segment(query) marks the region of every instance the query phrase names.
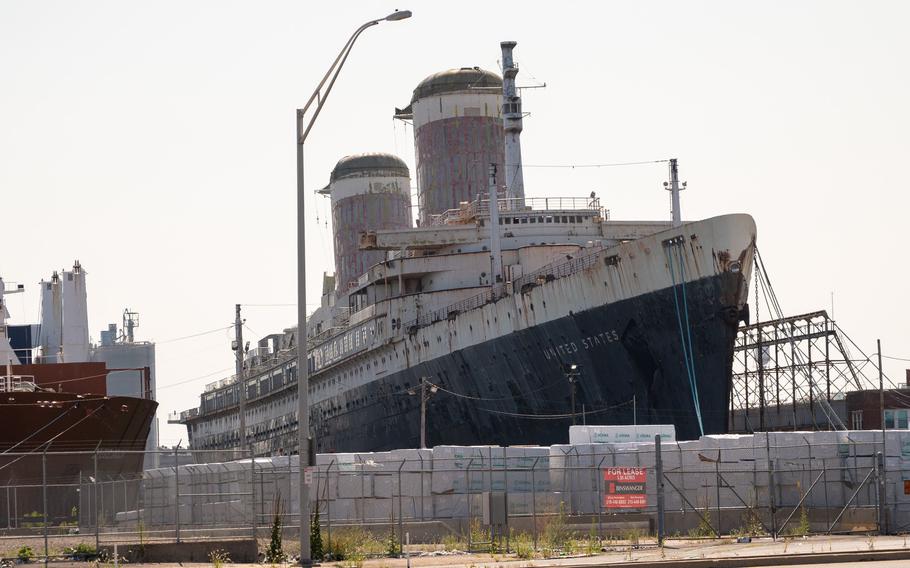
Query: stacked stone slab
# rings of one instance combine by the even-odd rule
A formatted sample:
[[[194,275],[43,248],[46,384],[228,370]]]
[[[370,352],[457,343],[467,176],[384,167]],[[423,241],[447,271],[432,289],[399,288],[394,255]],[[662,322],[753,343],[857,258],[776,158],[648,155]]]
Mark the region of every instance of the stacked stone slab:
[[[348,523],[458,519],[481,516],[481,495],[488,491],[507,491],[510,516],[527,516],[557,512],[561,507],[573,514],[603,514],[604,469],[618,467],[646,468],[647,514],[656,509],[655,446],[651,443],[553,445],[549,447],[441,446],[431,449],[408,449],[369,453],[319,454],[310,494],[325,521]],[[775,432],[750,435],[714,435],[691,441],[661,443],[661,456],[666,479],[665,500],[667,513],[757,506],[763,509],[793,510],[802,500],[806,508],[835,510],[850,502],[858,507],[871,507],[878,501],[874,482],[863,483],[874,468],[876,452],[881,452],[881,431],[837,431],[833,432]],[[178,490],[181,526],[267,524],[280,499],[283,513],[298,513],[298,456],[282,456],[203,464],[148,470],[143,477],[143,510],[118,513],[118,522],[131,523],[140,520],[148,527],[174,525]],[[894,526],[910,522],[910,494],[906,493],[904,479],[910,480],[910,432],[888,432],[885,466],[887,503]]]

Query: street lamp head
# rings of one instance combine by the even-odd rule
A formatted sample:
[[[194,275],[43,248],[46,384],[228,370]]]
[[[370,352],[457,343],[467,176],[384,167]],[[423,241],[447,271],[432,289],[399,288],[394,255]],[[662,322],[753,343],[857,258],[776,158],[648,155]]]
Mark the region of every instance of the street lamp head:
[[[409,10],[405,10],[399,11],[397,10],[390,15],[383,19],[389,21],[396,21],[406,19],[412,17],[412,12]]]

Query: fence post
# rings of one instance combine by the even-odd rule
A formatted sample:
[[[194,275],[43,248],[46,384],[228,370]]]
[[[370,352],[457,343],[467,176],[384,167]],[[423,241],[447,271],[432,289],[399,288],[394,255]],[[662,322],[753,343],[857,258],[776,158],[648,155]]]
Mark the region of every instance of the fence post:
[[[721,486],[721,478],[719,470],[719,466],[721,461],[721,449],[718,447],[717,458],[715,462],[715,468],[716,478],[715,482],[716,486],[716,501],[717,523],[717,535],[719,538],[722,533],[721,514],[720,492]]]
[[[365,465],[363,460],[357,455],[357,459],[360,464],[359,471],[360,480],[361,488],[360,494],[361,512],[361,523],[366,524],[365,509],[366,502],[365,491]]]
[[[471,498],[469,487],[470,482],[469,479],[469,473],[474,458],[470,458],[465,471],[465,486],[464,490],[466,498],[466,504],[467,524],[468,528],[467,533],[468,537],[467,542],[468,553],[472,551],[472,523]]]
[[[887,503],[887,470],[886,453],[884,450],[880,455],[879,472],[880,470],[880,502],[879,504],[881,513],[880,514],[883,527],[881,532],[884,534],[889,534],[890,532]]]
[[[658,433],[655,437],[655,456],[657,503],[657,534],[658,546],[663,546],[663,542],[665,537],[665,511],[664,490],[663,469],[661,449],[661,437]]]
[[[250,491],[250,505],[252,537],[255,543],[257,537],[256,488],[255,477],[256,473],[255,468],[255,462],[253,446],[251,444],[249,450],[251,465],[251,470],[250,483],[249,487]]]
[[[175,478],[175,524],[176,542],[180,544],[180,496],[179,473],[179,454],[178,454],[180,443],[174,448]]]
[[[425,489],[424,466],[424,461],[422,456],[418,450],[418,458],[420,461],[420,484],[421,488],[420,493],[420,520],[423,522],[425,513],[424,496]]]
[[[83,493],[82,470],[80,469],[79,473],[79,477],[77,493],[77,504],[77,525],[81,533],[83,526],[83,522],[82,518],[83,514],[83,508],[82,504],[83,498]]]
[[[603,533],[603,521],[604,487],[603,463],[606,459],[607,455],[604,455],[599,462],[595,472],[595,484],[597,488],[597,496],[595,504],[598,522],[598,536],[602,539]]]
[[[100,441],[94,452],[93,461],[94,470],[93,487],[93,496],[95,524],[95,546],[96,552],[99,548],[100,538],[100,526],[98,504],[98,449],[100,445]]]
[[[43,511],[43,515],[44,549],[44,565],[47,566],[48,562],[49,547],[48,542],[48,524],[47,501],[47,490],[46,467],[46,461],[47,447],[45,447],[42,453],[42,489]]]
[[[327,536],[328,550],[331,550],[331,497],[332,499],[331,490],[331,469],[335,462],[334,457],[330,462],[327,468],[327,481],[326,485],[328,494],[326,501],[327,517],[326,521],[327,523]],[[336,495],[339,481],[340,480],[336,479]]]
[[[531,504],[532,508],[533,530],[533,542],[535,553],[538,546],[538,529],[536,505],[536,467],[541,457],[536,457],[532,467],[531,485],[532,489],[532,502]]]
[[[402,496],[401,471],[405,463],[405,459],[402,459],[397,472],[398,477],[397,481],[398,487],[398,524],[399,550],[402,550],[403,541]]]
[[[879,535],[884,534],[884,512],[882,495],[881,468],[882,452],[875,452],[874,459],[875,490],[878,530]]]
[[[8,530],[12,528],[11,523],[11,511],[10,492],[10,488],[7,484],[6,490],[6,494],[7,500],[6,498],[7,512],[7,520]]]
[[[772,539],[776,541],[777,535],[775,501],[774,476],[774,469],[772,460],[770,454],[770,447],[769,434],[765,432],[766,442],[766,452],[768,464],[768,479],[769,505],[771,516]]]
[[[145,504],[144,495],[144,469],[139,475],[136,481],[136,500],[137,522],[137,529],[140,533],[144,532],[143,517],[143,512]],[[157,454],[153,454],[156,460],[157,460]]]
[[[508,485],[508,463],[507,448],[503,447],[504,468],[503,473],[503,488],[505,495],[505,524],[506,554],[510,553],[510,543],[508,526],[509,522],[509,501],[508,492],[509,494]]]

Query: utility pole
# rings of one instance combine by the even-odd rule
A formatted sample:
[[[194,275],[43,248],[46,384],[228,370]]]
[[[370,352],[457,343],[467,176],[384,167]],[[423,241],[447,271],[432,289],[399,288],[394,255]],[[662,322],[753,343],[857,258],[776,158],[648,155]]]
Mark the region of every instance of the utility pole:
[[[877,354],[880,389],[880,404],[882,435],[882,446],[880,474],[879,499],[880,510],[879,515],[880,532],[888,533],[886,511],[886,465],[887,461],[886,446],[886,425],[884,415],[884,385],[883,380],[882,357],[881,342],[879,338],[877,341]]]
[[[884,411],[885,406],[884,401],[883,373],[882,366],[881,341],[880,338],[877,342],[877,352],[880,389],[880,413],[881,427],[883,438],[883,450],[884,448],[884,439],[886,427]]]
[[[241,304],[235,304],[235,339],[231,347],[235,352],[235,373],[237,382],[239,386],[239,412],[240,446],[241,450],[245,449],[247,444],[246,437],[246,388],[245,379],[243,371],[243,354],[244,356],[242,328],[243,322],[241,318]]]
[[[420,448],[423,449],[427,448],[427,433],[426,428],[427,422],[426,417],[427,407],[427,403],[431,396],[437,392],[439,388],[434,385],[425,377],[420,377],[420,389],[418,393],[410,389],[409,394],[418,394],[420,397]]]

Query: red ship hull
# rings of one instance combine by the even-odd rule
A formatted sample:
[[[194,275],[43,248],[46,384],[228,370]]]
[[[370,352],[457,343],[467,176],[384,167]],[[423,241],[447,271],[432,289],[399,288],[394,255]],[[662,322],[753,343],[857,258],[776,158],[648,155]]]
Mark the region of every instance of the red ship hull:
[[[48,517],[53,525],[71,517],[79,504],[81,485],[114,480],[135,479],[141,474],[146,443],[158,403],[148,398],[117,396],[109,397],[103,394],[104,382],[108,370],[103,363],[74,363],[67,364],[13,366],[13,375],[33,377],[37,386],[47,390],[0,392],[0,485],[16,489],[12,492],[6,491],[6,498],[12,501],[10,524],[14,526],[28,513],[41,512],[43,518],[44,484],[48,484]],[[94,394],[89,390],[102,390],[102,394]]]

